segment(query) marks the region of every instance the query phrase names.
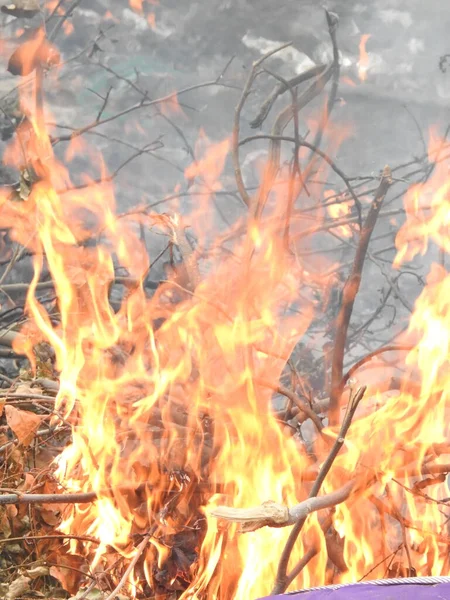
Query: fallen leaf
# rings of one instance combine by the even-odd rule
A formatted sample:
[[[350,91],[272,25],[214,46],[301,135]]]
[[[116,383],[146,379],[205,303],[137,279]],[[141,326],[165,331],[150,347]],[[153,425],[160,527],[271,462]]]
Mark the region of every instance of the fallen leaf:
[[[36,391],[32,389],[31,385],[28,383],[20,383],[14,391],[13,393],[17,395],[25,396],[37,393]]]
[[[31,412],[18,409],[8,404],[4,408],[6,419],[8,425],[17,437],[20,443],[24,446],[29,446],[33,440],[41,422],[41,417]]]
[[[6,507],[6,512],[7,516],[10,520],[14,519],[17,515],[18,514],[18,510],[16,506],[14,505],[9,505],[7,506]]]
[[[59,550],[58,554],[50,554],[48,557],[48,561],[58,563],[58,566],[51,566],[50,571],[50,575],[58,580],[64,589],[71,594],[76,594],[80,586],[80,583],[84,576],[82,571],[83,567],[86,568],[86,559],[78,555],[64,554]]]
[[[48,525],[52,526],[56,526],[60,524],[62,519],[60,511],[43,508],[39,508],[39,514],[42,520]]]
[[[21,596],[25,593],[29,591],[30,587],[30,583],[31,579],[22,575],[13,581],[9,586],[8,592],[5,596],[5,600],[15,600]]]
[[[40,12],[39,0],[17,0],[1,7],[1,11],[6,14],[13,16],[17,18],[31,18]]]
[[[34,580],[40,577],[48,576],[49,574],[49,568],[45,566],[38,566],[36,567],[31,569],[27,569],[26,574],[27,572],[27,576]]]
[[[6,508],[4,507],[0,507],[0,539],[6,539],[10,537],[11,535],[11,529],[9,520]]]
[[[33,486],[35,482],[35,478],[31,473],[27,472],[28,473],[24,473],[24,479],[19,485],[17,489],[21,491],[22,492],[29,491]]]

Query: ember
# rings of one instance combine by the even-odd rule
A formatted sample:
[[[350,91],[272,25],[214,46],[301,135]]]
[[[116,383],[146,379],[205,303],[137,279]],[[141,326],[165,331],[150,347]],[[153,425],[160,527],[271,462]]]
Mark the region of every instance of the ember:
[[[450,280],[444,259],[448,248],[449,181],[446,138],[432,131],[427,158],[418,160],[420,181],[414,184],[407,166],[382,168],[376,176],[349,178],[333,157],[351,130],[331,122],[340,75],[337,14],[325,11],[331,58],[329,65],[314,65],[289,80],[267,70],[277,80],[250,125],[263,126],[279,98],[286,104],[274,118],[272,133],[243,137],[240,130],[246,101],[271,57],[291,46],[270,47],[254,64],[239,90],[232,136],[217,143],[202,130],[183,171],[188,186],[121,213],[117,208],[114,177],[99,152],[82,137],[118,117],[147,107],[167,122],[185,116],[181,97],[201,84],[154,99],[133,80],[117,77],[139,96],[136,104],[112,117],[107,113],[112,87],[101,99],[101,109],[92,123],[57,137],[44,91],[64,67],[55,39],[60,31],[72,35],[72,26],[62,26],[76,6],[63,14],[55,1],[47,9],[58,22],[51,34],[40,24],[33,34],[16,40],[8,70],[24,79],[9,125],[3,162],[17,172],[18,182],[1,190],[2,241],[2,339],[6,358],[27,357],[19,373],[1,375],[8,387],[0,391],[3,481],[0,498],[2,542],[9,552],[17,539],[19,559],[34,561],[12,581],[6,599],[43,590],[49,575],[74,598],[172,598],[211,600],[245,600],[295,589],[389,577],[448,575],[448,399]],[[432,264],[405,331],[393,331],[394,340],[355,358],[353,342],[360,345],[390,296],[409,306],[398,284],[403,267],[427,251],[431,242],[440,247],[439,263]],[[397,274],[392,274],[373,247],[377,222],[386,214],[392,186],[407,181],[404,222],[395,234]],[[379,266],[388,283],[379,312],[350,327],[367,259]],[[227,194],[232,160],[237,196],[246,210],[225,227],[211,207],[218,196]],[[268,160],[259,165],[259,186],[252,191],[242,161],[243,146],[258,141],[268,143]],[[25,259],[33,261],[30,283],[4,283]],[[15,3],[7,15],[24,19],[23,10],[36,14],[36,3]],[[366,34],[360,41],[359,79],[366,77]],[[166,240],[161,252],[148,251],[147,236]],[[137,150],[136,157],[159,150],[160,139]],[[206,87],[227,85],[227,69]],[[145,2],[129,2],[137,17],[146,11]],[[330,87],[326,107],[310,107]],[[89,50],[89,60],[99,51],[104,31]],[[160,277],[151,277],[161,261],[166,261]],[[283,152],[286,143],[294,149],[285,162]],[[89,164],[80,181],[77,164]],[[56,150],[64,141],[69,143],[62,157]]]

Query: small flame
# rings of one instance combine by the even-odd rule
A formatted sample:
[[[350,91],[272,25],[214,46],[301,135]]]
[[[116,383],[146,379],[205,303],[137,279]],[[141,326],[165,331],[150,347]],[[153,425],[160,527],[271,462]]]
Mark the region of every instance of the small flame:
[[[144,0],[129,0],[129,3],[132,10],[140,14],[144,13],[143,12],[143,4]]]
[[[369,64],[369,56],[366,50],[367,41],[371,38],[371,34],[362,34],[359,45],[359,51],[358,74],[359,78],[361,82],[366,81],[367,77],[367,72]]]
[[[324,195],[325,199],[332,198],[336,200],[332,203],[327,205],[327,210],[331,218],[338,220],[351,214],[351,201],[339,201],[334,190],[325,190]],[[336,232],[346,238],[351,238],[353,234],[351,225],[343,225],[335,228]]]

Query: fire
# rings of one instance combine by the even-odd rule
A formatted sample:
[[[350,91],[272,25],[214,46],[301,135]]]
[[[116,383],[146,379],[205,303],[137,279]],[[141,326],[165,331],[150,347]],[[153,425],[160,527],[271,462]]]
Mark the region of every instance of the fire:
[[[329,214],[333,219],[337,219],[342,218],[351,214],[351,201],[338,202],[335,199],[335,202],[327,205],[327,210]],[[352,237],[352,229],[350,225],[344,225],[336,227],[336,232],[346,238]],[[325,190],[324,195],[325,199],[336,197],[336,194],[334,190]]]
[[[362,83],[367,79],[367,72],[369,64],[369,58],[368,54],[366,50],[366,45],[372,34],[362,34],[359,45],[359,51],[358,74],[359,78]]]
[[[230,152],[230,141],[211,142],[203,131],[195,147],[195,159],[185,173],[199,199],[191,215],[147,213],[118,219],[113,187],[103,160],[84,143],[72,143],[65,159],[88,153],[101,172],[100,182],[86,179],[87,187],[70,190],[70,171],[54,155],[48,135],[36,115],[31,115],[23,138],[34,181],[26,201],[16,201],[3,192],[0,206],[4,227],[11,227],[11,238],[33,251],[35,272],[26,303],[31,323],[20,341],[34,364],[33,348],[39,341],[52,345],[60,384],[55,410],[72,425],[72,442],[56,460],[58,482],[69,492],[96,492],[96,503],[66,505],[60,531],[95,537],[100,543],[83,546],[94,572],[116,552],[135,567],[131,582],[157,589],[155,569],[168,563],[172,549],[164,542],[202,531],[197,561],[184,561],[177,571],[167,574],[171,581],[188,581],[182,599],[241,600],[260,597],[270,592],[278,561],[289,534],[289,527],[265,528],[243,535],[234,525],[226,529],[210,512],[219,505],[246,507],[274,500],[292,506],[307,497],[311,456],[294,439],[285,437],[270,408],[274,389],[263,382],[277,384],[291,352],[313,321],[316,304],[305,291],[313,278],[311,264],[287,251],[280,221],[285,213],[289,184],[279,185],[263,218],[246,220],[244,235],[235,236],[229,253],[212,254],[203,274],[199,267],[201,252],[216,232],[208,212],[209,194],[221,189],[221,176]],[[435,445],[448,441],[448,358],[450,354],[450,278],[444,266],[433,265],[410,322],[408,336],[414,343],[405,360],[410,376],[419,382],[414,392],[406,376],[397,396],[386,397],[376,384],[370,391],[378,410],[363,406],[324,484],[324,492],[333,492],[355,477],[355,491],[335,511],[334,524],[347,568],[338,578],[342,582],[383,575],[386,565],[377,563],[386,553],[386,530],[413,558],[418,575],[443,573],[447,539],[440,532],[446,521],[438,501],[409,492],[417,485],[417,465],[424,470]],[[406,199],[407,221],[399,232],[397,265],[426,252],[430,240],[448,251],[449,179],[445,166],[440,166],[428,182],[412,188]],[[183,283],[167,279],[150,299],[144,285],[151,261],[139,236],[139,226],[156,229],[178,247],[186,263]],[[314,546],[318,554],[292,583],[294,587],[322,585],[327,581],[327,539],[319,515],[310,516],[291,557],[292,567]],[[36,297],[37,284],[45,268],[50,272],[57,297],[57,323]],[[319,435],[314,451],[321,463],[338,433],[330,427]],[[109,295],[119,269],[127,274],[122,302],[113,309]],[[326,207],[331,218],[347,217],[351,204],[346,200]],[[22,148],[13,143],[8,152],[8,160],[23,170]],[[403,533],[389,515],[405,509]],[[433,487],[434,498],[449,496],[446,482]],[[365,79],[364,69],[366,35],[361,40],[360,78]],[[356,233],[348,224],[336,229],[346,239]],[[188,233],[200,241],[194,253]],[[81,552],[79,541],[72,540],[72,553]],[[142,2],[132,1],[132,9],[142,11]],[[33,98],[23,99],[24,106],[33,106]]]
[[[141,14],[143,13],[143,4],[144,0],[129,0],[130,6],[132,9],[134,11]]]

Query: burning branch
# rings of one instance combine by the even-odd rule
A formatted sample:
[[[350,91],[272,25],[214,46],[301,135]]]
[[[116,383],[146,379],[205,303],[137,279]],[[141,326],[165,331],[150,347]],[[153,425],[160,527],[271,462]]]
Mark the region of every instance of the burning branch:
[[[243,533],[254,531],[262,527],[283,527],[293,525],[302,519],[306,519],[307,516],[314,512],[328,508],[334,507],[348,499],[355,485],[356,480],[351,480],[339,489],[331,493],[322,496],[309,498],[291,507],[285,506],[272,501],[268,501],[257,507],[245,509],[221,506],[209,511],[211,516],[220,520],[233,522],[242,524],[240,530]]]
[[[370,240],[384,199],[389,188],[392,184],[392,175],[391,170],[387,165],[383,171],[380,183],[373,200],[368,214],[365,220],[352,268],[344,288],[341,307],[337,318],[336,331],[332,361],[332,374],[330,400],[330,410],[329,415],[331,425],[339,422],[339,403],[345,383],[343,383],[343,366],[347,335],[354,304],[360,285],[364,263]]]
[[[428,160],[444,161],[447,144],[395,169],[396,180],[387,166],[379,183],[375,177],[350,177],[320,146],[336,101],[340,73],[336,14],[325,11],[333,55],[329,65],[316,65],[302,74],[284,78],[264,68],[266,59],[290,45],[285,43],[255,61],[235,109],[232,131],[233,190],[224,188],[219,174],[226,164],[227,141],[219,152],[203,137],[198,149],[168,111],[191,107],[177,102],[178,96],[208,86],[237,87],[223,83],[224,70],[214,81],[192,85],[154,99],[141,87],[139,71],[129,78],[110,66],[97,65],[104,75],[120,81],[120,87],[107,83],[89,125],[55,125],[66,132],[51,139],[45,130],[43,84],[51,65],[37,63],[35,78],[37,92],[25,107],[28,130],[21,110],[13,114],[0,108],[16,136],[11,151],[20,182],[4,190],[0,239],[1,295],[0,356],[12,357],[11,346],[27,353],[38,371],[0,373],[1,385],[13,388],[0,391],[2,484],[0,495],[1,544],[20,539],[29,555],[31,539],[37,558],[47,558],[57,537],[64,541],[58,549],[78,579],[63,585],[74,596],[88,576],[109,599],[134,586],[143,597],[191,597],[240,600],[245,574],[236,573],[236,564],[245,569],[258,567],[264,581],[276,562],[247,560],[257,545],[286,539],[272,528],[292,527],[279,562],[274,591],[284,591],[326,544],[328,558],[340,573],[354,570],[344,559],[351,547],[359,560],[357,515],[367,506],[401,526],[401,546],[406,552],[410,571],[414,568],[414,544],[407,538],[409,527],[440,544],[449,544],[445,531],[416,523],[410,515],[425,502],[433,509],[448,506],[448,498],[424,494],[423,488],[444,482],[450,468],[443,455],[450,454],[444,428],[436,445],[426,425],[446,400],[440,377],[447,370],[448,338],[440,340],[444,357],[439,365],[430,335],[421,347],[419,359],[433,347],[433,368],[414,360],[412,345],[390,340],[374,352],[362,335],[395,296],[410,310],[412,306],[378,254],[394,247],[393,228],[377,237],[372,234],[379,218],[392,219],[404,214],[401,208],[380,209],[392,181],[425,183],[433,173]],[[337,438],[324,425],[329,403],[331,424],[337,424],[343,388],[353,373],[372,358],[391,351],[412,351],[407,360],[424,377],[405,382],[404,373],[381,383],[376,391],[401,390],[392,403],[367,401],[362,418],[352,428],[352,440],[336,461],[365,388],[352,395]],[[186,179],[170,194],[171,182],[161,180],[157,200],[145,184],[145,202],[117,215],[112,190],[115,179],[133,159],[152,156],[167,163]],[[157,154],[168,134],[150,136],[143,119],[136,123],[137,133],[154,140],[140,147],[126,136],[133,128],[110,135],[110,128],[119,126],[118,118],[143,110],[163,121],[193,167]],[[242,113],[258,76],[265,72],[278,81],[250,125],[262,125],[278,99],[289,94],[287,106],[276,115],[271,133],[240,138]],[[379,307],[348,335],[366,258],[372,261],[390,286]],[[246,187],[240,152],[244,143],[263,141],[269,145],[269,161],[261,186]],[[340,283],[339,273],[351,268],[339,310],[333,355],[331,400],[327,399],[321,342],[328,351]],[[189,215],[182,198],[197,208],[206,200],[230,197],[244,203],[232,224],[226,213]],[[318,124],[313,144],[301,138],[301,111],[329,88],[326,111],[314,116]],[[108,173],[82,134],[95,135],[117,154],[123,149],[132,154]],[[295,488],[302,501],[268,502],[252,507],[252,490],[261,484],[263,471],[278,497]],[[234,537],[236,528],[217,528],[205,519],[204,508],[219,494],[237,504],[247,508],[218,506],[207,511],[213,519],[240,524],[239,532],[262,530],[254,536]],[[73,1],[64,14],[59,1],[50,17],[57,23],[49,37],[57,36],[80,0]],[[157,251],[146,241],[156,222],[169,237]],[[42,369],[36,353],[42,339],[52,352],[49,373]],[[9,279],[24,258],[35,267],[34,277]],[[92,169],[81,182],[75,158],[92,156]],[[367,344],[366,357],[344,359],[350,343]],[[318,510],[319,535],[304,534],[306,518]],[[286,169],[280,164],[283,141],[293,145],[293,158]],[[70,142],[64,165],[51,151],[60,142]],[[438,310],[427,311],[436,338],[443,319]],[[170,255],[163,272],[149,281],[154,263]],[[376,194],[362,226],[361,199]],[[44,163],[38,177],[24,175],[24,165]],[[314,179],[319,163],[332,172],[328,182]],[[401,420],[403,439],[396,442],[388,424]],[[430,201],[413,224],[423,224],[436,206]],[[93,63],[104,29],[90,46],[89,68]],[[180,258],[183,281],[167,274]],[[14,537],[25,530],[44,534],[59,527],[61,534]],[[229,230],[209,230],[218,214]],[[440,271],[433,274],[431,285],[446,276],[442,254]],[[315,573],[309,565],[309,581],[327,578],[329,573]],[[49,417],[65,426],[38,428]],[[306,550],[297,552],[297,538],[303,531]],[[347,253],[355,251],[356,224],[361,230],[353,262]],[[425,403],[414,413],[409,395]],[[251,589],[253,595],[268,592],[267,583]],[[17,377],[33,381],[14,391]],[[195,249],[186,232],[188,226],[198,242]],[[142,1],[136,0],[132,8],[143,15]],[[39,455],[44,446],[56,463]],[[434,370],[440,374],[431,384],[426,378]],[[319,496],[327,473],[331,482]],[[447,193],[440,195],[439,207],[445,206]],[[114,100],[122,110],[108,112]],[[304,147],[309,163],[300,165]],[[126,83],[126,98],[116,95]],[[364,533],[365,549],[373,531]],[[204,160],[203,141],[211,148]],[[168,212],[157,215],[164,202]],[[8,14],[19,14],[16,3]],[[381,241],[381,250],[368,250]]]
[[[309,499],[315,498],[318,494],[323,483],[333,463],[344,443],[345,438],[357,408],[364,395],[366,388],[360,388],[350,400],[337,438],[327,458],[323,464],[310,492]],[[297,539],[301,531],[306,520],[306,516],[300,516],[298,520],[293,526],[279,562],[276,578],[273,590],[274,594],[284,592],[288,586],[298,574],[298,569],[294,568],[289,575],[287,571],[290,557]],[[351,492],[355,482],[352,482],[352,486],[348,490],[344,488],[348,493],[347,497]],[[343,498],[341,502],[347,499]]]

